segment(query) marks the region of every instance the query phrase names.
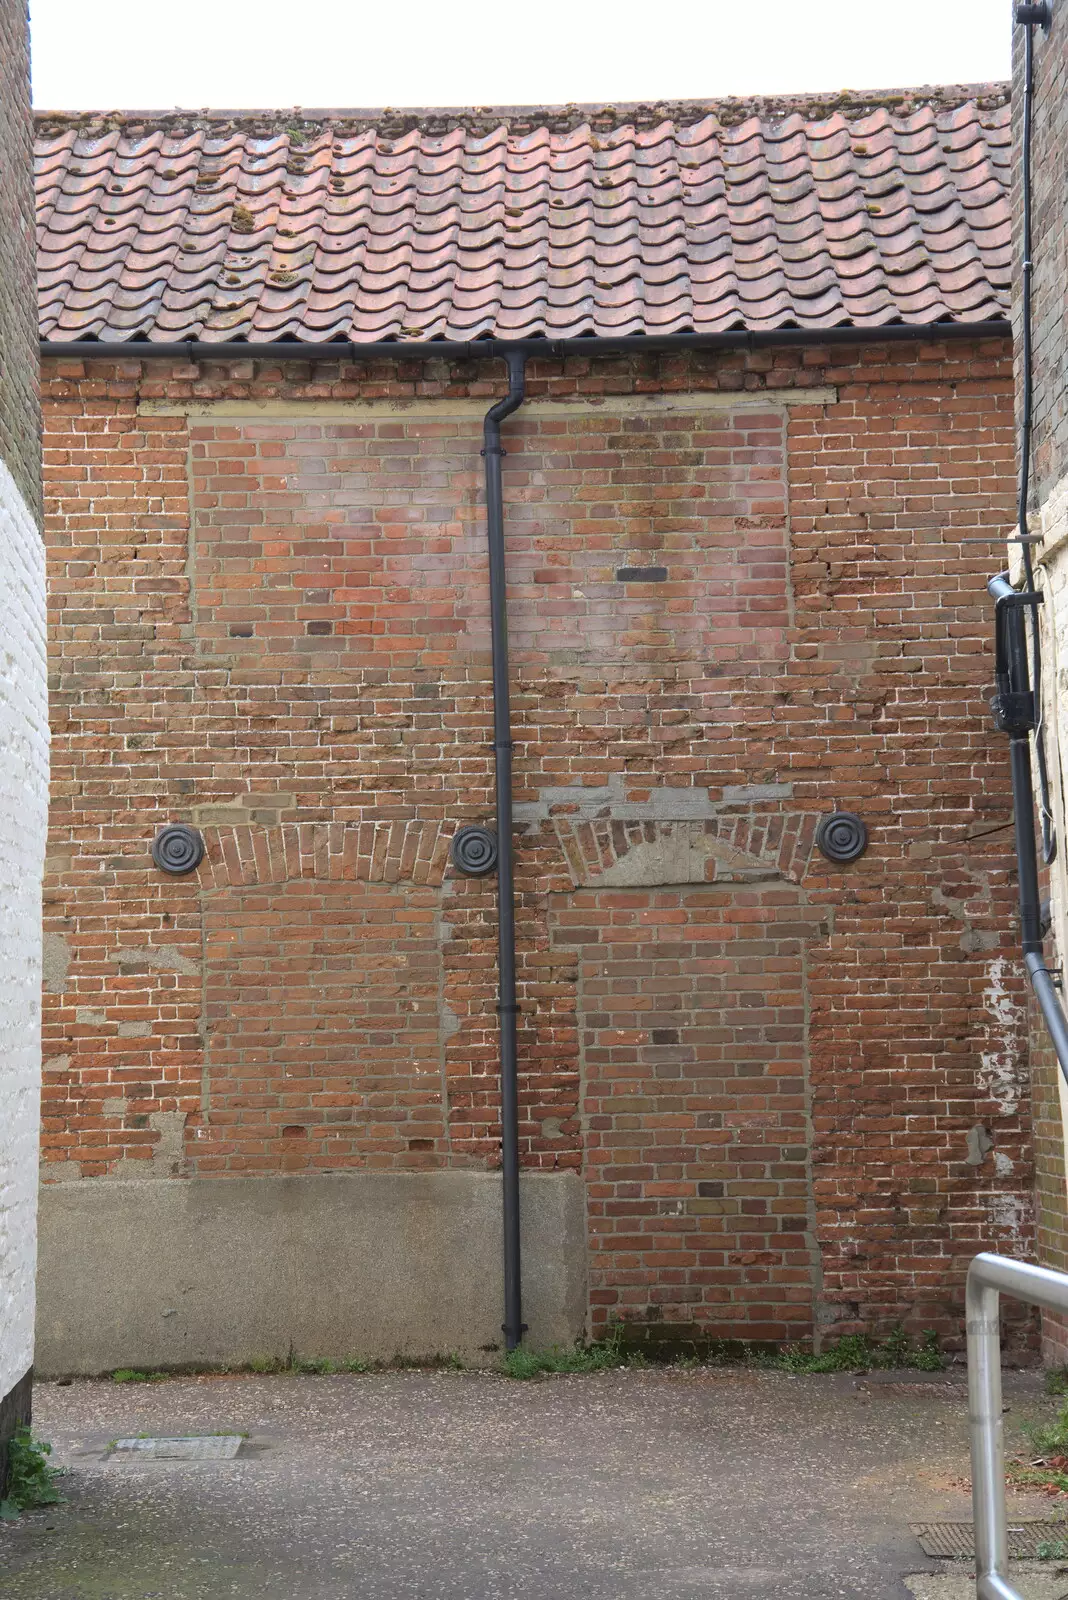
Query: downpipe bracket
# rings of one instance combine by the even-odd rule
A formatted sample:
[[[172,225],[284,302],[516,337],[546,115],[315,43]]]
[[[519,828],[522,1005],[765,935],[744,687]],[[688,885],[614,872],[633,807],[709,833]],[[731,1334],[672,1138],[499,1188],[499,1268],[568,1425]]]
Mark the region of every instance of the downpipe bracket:
[[[1040,4],[1017,4],[1015,15],[1016,24],[1024,26],[1041,26],[1048,35],[1052,22],[1052,7],[1048,0],[1041,0]]]
[[[1001,732],[1017,737],[1029,734],[1037,725],[1034,697],[1032,693],[1015,693],[1008,692],[995,695],[989,704],[995,727]]]

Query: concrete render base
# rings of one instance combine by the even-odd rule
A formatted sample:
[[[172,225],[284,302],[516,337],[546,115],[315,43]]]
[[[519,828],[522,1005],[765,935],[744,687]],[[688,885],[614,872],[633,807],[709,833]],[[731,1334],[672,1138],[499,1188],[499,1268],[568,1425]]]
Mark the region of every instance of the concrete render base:
[[[469,1359],[499,1342],[502,1313],[501,1183],[498,1175],[477,1172],[355,1173],[317,1176],[83,1181],[43,1185],[40,1200],[36,1368],[43,1375],[94,1375],[122,1367],[153,1368],[245,1363],[257,1357],[391,1358],[456,1352]],[[524,1314],[533,1344],[568,1343],[583,1333],[586,1303],[583,1191],[577,1173],[529,1175],[522,1183]]]

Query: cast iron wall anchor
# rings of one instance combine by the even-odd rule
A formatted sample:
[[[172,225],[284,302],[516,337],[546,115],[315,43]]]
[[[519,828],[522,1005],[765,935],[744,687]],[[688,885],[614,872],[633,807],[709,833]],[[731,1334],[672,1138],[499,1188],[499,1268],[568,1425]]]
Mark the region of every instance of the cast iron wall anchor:
[[[816,844],[820,851],[827,859],[840,864],[849,863],[859,858],[867,849],[868,835],[866,825],[860,817],[853,813],[836,811],[821,819],[816,831]]]
[[[173,875],[182,875],[192,872],[198,867],[204,856],[204,845],[202,836],[198,830],[183,824],[172,824],[161,829],[152,842],[151,849],[152,859],[161,870]]]

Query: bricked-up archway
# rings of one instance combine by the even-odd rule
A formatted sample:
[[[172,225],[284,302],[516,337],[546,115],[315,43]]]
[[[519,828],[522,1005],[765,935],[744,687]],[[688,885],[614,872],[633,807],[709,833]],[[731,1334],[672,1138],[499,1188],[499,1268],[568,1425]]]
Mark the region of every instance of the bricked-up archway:
[[[339,1169],[351,1163],[379,1168],[415,1166],[428,1154],[445,1158],[447,1105],[440,1019],[442,981],[437,894],[426,888],[376,883],[300,879],[207,895],[204,910],[204,986],[208,1041],[204,1064],[206,1091],[199,1139],[193,1150],[196,1171],[211,1171],[222,1165],[238,1171]]]
[[[577,972],[590,1252],[590,1289],[595,1327],[622,1316],[654,1337],[777,1340],[803,1338],[811,1329],[819,1281],[811,1180],[805,948],[825,931],[798,888],[780,881],[754,886],[667,887],[646,890],[592,889],[554,898],[553,945],[573,951]]]

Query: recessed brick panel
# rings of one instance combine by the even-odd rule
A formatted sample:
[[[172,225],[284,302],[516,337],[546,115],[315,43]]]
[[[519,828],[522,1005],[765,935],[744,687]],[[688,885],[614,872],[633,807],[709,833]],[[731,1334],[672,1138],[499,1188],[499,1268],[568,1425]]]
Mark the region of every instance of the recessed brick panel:
[[[190,426],[196,535],[194,596],[201,649],[233,660],[335,666],[365,660],[403,672],[486,651],[489,643],[478,419],[450,419],[446,402],[440,420],[193,421]],[[508,450],[510,643],[518,661],[670,660],[716,652],[719,658],[783,659],[788,616],[784,413],[750,407],[650,415],[538,416],[536,406],[511,424]],[[664,581],[635,587],[619,573],[662,571]]]
[[[818,920],[794,887],[778,884],[757,889],[699,889],[638,893],[583,891],[554,905],[555,945],[573,947],[577,959],[592,1300],[597,1326],[616,1316],[649,1326],[682,1325],[702,1335],[780,1340],[803,1336],[812,1323],[815,1260],[808,1146],[806,999],[803,967],[805,944],[818,934]]]
[[[390,885],[301,881],[208,894],[204,908],[206,1034],[204,1115],[192,1149],[197,1171],[326,1171],[351,1166],[382,1168],[444,1164],[447,1152],[439,1010],[441,967],[434,892]]]

